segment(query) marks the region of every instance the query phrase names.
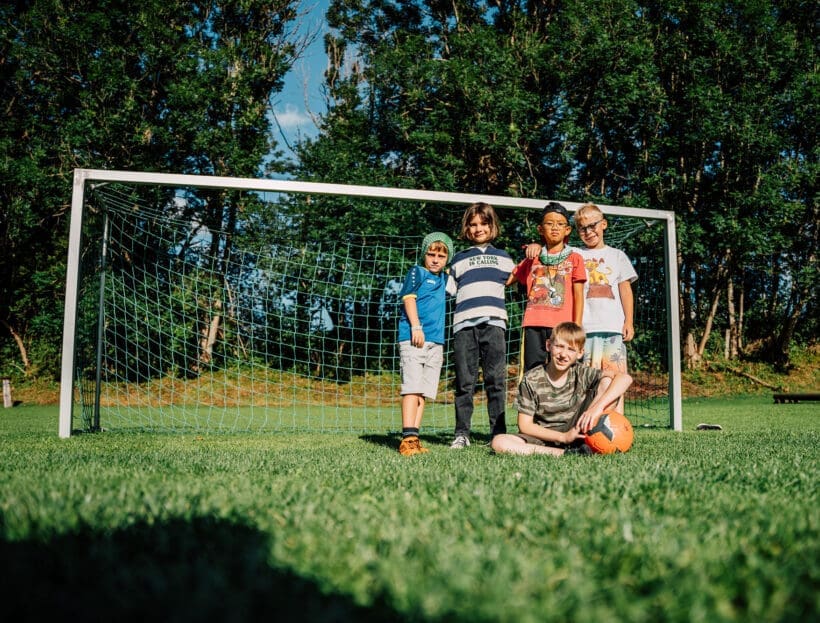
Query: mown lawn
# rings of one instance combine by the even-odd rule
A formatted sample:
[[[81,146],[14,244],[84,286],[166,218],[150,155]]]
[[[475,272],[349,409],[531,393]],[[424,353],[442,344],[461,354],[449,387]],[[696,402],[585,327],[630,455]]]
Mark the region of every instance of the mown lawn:
[[[773,405],[770,396],[685,401],[683,432],[638,428],[634,449],[626,455],[564,458],[494,456],[479,442],[464,451],[449,451],[449,435],[426,437],[431,454],[407,459],[397,454],[394,434],[302,434],[186,435],[106,433],[58,439],[56,408],[20,406],[0,411],[0,553],[5,597],[0,608],[4,621],[25,621],[51,616],[62,620],[287,621],[816,621],[820,612],[820,564],[818,496],[820,445],[820,404]],[[700,422],[721,424],[722,431],[695,431]]]

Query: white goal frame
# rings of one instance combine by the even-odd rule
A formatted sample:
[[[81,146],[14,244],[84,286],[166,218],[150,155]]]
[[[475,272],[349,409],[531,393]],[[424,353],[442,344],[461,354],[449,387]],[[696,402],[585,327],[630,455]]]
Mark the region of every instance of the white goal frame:
[[[61,375],[59,422],[59,437],[68,438],[72,433],[75,382],[74,376],[77,317],[80,283],[80,260],[86,185],[90,183],[119,182],[133,184],[160,184],[166,186],[214,188],[264,192],[334,195],[467,205],[479,201],[503,207],[541,209],[549,199],[533,199],[465,193],[461,193],[367,186],[280,180],[86,169],[75,169],[74,173],[67,261]],[[597,204],[608,215],[655,219],[664,225],[664,261],[667,280],[666,291],[670,421],[670,427],[677,431],[682,430],[682,415],[679,292],[675,217],[674,212]],[[562,200],[559,202],[573,212],[584,204]]]

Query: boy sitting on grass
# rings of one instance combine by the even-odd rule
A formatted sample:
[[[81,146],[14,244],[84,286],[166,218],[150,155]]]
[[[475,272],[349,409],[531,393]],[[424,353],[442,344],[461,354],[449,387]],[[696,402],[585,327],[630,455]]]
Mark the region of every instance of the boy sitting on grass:
[[[519,433],[498,435],[493,439],[491,447],[497,453],[562,455],[566,454],[586,454],[591,452],[584,442],[585,433],[594,427],[606,408],[614,406],[632,383],[632,377],[626,373],[582,366],[585,331],[574,322],[562,322],[553,329],[550,339],[546,342],[549,359],[546,363],[528,371],[520,384],[517,400]]]

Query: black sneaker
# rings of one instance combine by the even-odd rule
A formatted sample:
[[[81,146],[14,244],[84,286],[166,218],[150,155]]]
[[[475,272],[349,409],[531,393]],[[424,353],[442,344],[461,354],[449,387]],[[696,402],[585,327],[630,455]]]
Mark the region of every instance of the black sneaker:
[[[565,455],[590,455],[595,453],[584,442],[584,444],[567,447],[565,450]]]

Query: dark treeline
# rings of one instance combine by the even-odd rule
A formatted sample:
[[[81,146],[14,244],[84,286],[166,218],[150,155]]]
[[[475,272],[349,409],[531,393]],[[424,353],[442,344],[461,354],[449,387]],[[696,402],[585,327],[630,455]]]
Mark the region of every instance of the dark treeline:
[[[561,2],[336,0],[329,5],[327,106],[317,138],[298,144],[296,162],[285,164],[270,125],[269,103],[305,42],[297,38],[300,3],[283,0],[121,3],[80,1],[60,3],[36,0],[0,7],[0,124],[0,373],[57,375],[62,324],[62,301],[72,170],[81,167],[247,176],[288,169],[297,179],[599,202],[675,211],[678,225],[683,350],[690,365],[710,356],[757,357],[787,368],[791,349],[816,340],[818,208],[816,198],[817,6],[815,2],[711,1],[636,2],[625,0]],[[367,203],[315,201],[303,219],[305,233],[327,238],[348,232],[414,235],[433,227],[454,229],[439,216],[374,211]],[[196,218],[225,230],[238,222],[237,203],[213,192],[198,201]]]
[[[54,375],[59,373],[69,209],[74,168],[118,169],[233,176],[258,177],[266,158],[278,159],[268,104],[305,43],[292,33],[299,19],[299,3],[292,0],[208,0],[185,2],[154,0],[132,3],[109,0],[30,1],[4,3],[0,10],[0,179],[0,276],[0,368],[5,374]],[[213,193],[202,198],[197,216],[203,223],[223,225],[222,198]]]

